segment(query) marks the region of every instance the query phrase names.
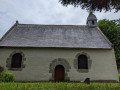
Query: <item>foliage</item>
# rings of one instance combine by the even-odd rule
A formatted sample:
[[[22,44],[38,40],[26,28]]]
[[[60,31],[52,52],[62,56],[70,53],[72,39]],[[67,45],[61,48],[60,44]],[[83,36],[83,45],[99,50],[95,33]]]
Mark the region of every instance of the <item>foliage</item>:
[[[119,19],[113,20],[112,21],[116,23],[116,25],[117,23],[120,28],[120,17]]]
[[[66,82],[62,83],[64,82],[56,83],[47,82],[45,83],[1,83],[0,88],[0,90],[120,90],[120,84],[118,83],[93,83],[89,84],[79,83],[64,83]]]
[[[120,27],[118,27],[118,26],[115,22],[104,19],[105,20],[100,20],[98,23],[98,25],[99,27],[106,36],[114,46],[116,59],[117,61],[117,65],[120,66],[119,62],[120,60]]]
[[[0,68],[0,73],[4,71],[4,69],[1,65]]]
[[[14,82],[15,81],[15,77],[13,73],[5,72],[1,72],[0,75],[0,81],[3,82]]]
[[[61,5],[67,6],[68,5],[72,5],[76,7],[81,6],[82,9],[84,9],[96,11],[100,11],[104,10],[107,11],[111,11],[111,9],[116,9],[114,10],[119,11],[120,9],[120,0],[58,0],[63,4]]]

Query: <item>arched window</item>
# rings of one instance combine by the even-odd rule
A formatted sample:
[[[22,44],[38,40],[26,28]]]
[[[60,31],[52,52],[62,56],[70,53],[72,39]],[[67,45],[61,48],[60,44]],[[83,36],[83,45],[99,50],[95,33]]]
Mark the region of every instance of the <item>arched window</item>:
[[[21,68],[22,59],[22,55],[19,53],[17,53],[12,56],[11,68]]]
[[[78,69],[88,69],[88,60],[86,56],[84,55],[79,55],[78,58]]]

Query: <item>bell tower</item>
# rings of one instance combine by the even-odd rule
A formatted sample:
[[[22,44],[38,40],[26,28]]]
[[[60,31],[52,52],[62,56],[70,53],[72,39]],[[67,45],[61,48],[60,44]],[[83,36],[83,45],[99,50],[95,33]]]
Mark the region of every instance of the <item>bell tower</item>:
[[[93,28],[97,27],[97,19],[95,15],[91,12],[90,12],[89,16],[88,16],[86,24],[90,27]]]

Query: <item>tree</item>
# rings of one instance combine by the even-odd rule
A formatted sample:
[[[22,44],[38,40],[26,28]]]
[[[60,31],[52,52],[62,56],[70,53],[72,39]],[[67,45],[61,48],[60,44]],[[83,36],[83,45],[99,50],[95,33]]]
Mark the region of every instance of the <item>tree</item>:
[[[88,11],[92,10],[93,11],[100,11],[104,10],[107,11],[111,11],[112,9],[116,9],[114,10],[119,11],[120,9],[120,0],[58,0],[60,1],[62,5],[66,6],[69,5],[73,5],[75,7],[81,6],[82,9],[87,9]]]
[[[116,25],[117,23],[120,28],[120,19],[115,19],[117,20],[112,20],[114,23],[115,21]]]
[[[106,36],[110,41],[113,45],[114,47],[116,60],[117,62],[117,66],[120,67],[120,26],[119,28],[118,24],[115,23],[115,22],[104,19],[102,21],[101,19],[98,23],[98,25],[99,27]]]

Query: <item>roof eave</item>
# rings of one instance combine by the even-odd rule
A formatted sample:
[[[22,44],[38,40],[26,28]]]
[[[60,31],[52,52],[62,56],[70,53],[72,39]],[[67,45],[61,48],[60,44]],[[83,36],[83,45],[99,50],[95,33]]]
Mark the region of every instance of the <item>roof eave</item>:
[[[0,47],[13,48],[64,48],[68,49],[66,48],[71,49],[75,48],[78,49],[105,49],[109,50],[113,49],[113,47],[107,48],[92,48],[80,47],[41,47],[29,46],[0,46]]]

